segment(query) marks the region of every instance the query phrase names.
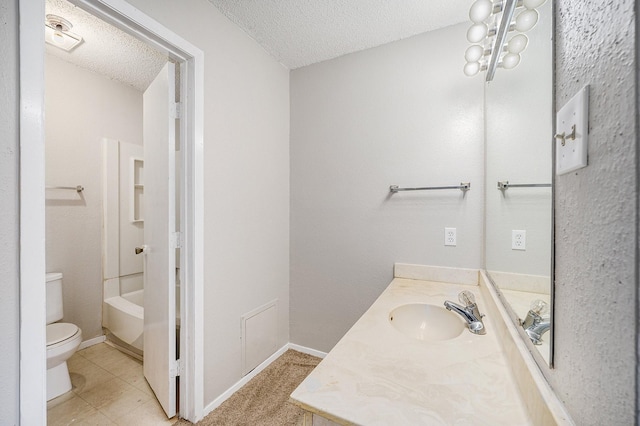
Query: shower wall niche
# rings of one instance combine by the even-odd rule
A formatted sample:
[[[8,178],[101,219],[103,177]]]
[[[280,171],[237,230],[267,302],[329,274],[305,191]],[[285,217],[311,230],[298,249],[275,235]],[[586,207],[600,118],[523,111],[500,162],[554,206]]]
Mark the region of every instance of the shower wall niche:
[[[130,196],[129,208],[130,214],[130,221],[133,223],[142,223],[144,220],[143,205],[144,207],[144,159],[132,157],[130,160],[130,174],[129,179],[131,183],[129,188]]]

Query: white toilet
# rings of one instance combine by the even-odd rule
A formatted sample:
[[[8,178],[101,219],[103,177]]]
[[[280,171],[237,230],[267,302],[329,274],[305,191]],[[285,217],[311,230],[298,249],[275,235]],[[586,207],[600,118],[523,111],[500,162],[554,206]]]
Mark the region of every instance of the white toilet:
[[[67,365],[67,361],[76,351],[82,340],[82,332],[76,325],[68,323],[56,323],[63,318],[62,273],[46,273],[46,325],[47,381],[47,401],[59,396],[71,390],[72,387]]]

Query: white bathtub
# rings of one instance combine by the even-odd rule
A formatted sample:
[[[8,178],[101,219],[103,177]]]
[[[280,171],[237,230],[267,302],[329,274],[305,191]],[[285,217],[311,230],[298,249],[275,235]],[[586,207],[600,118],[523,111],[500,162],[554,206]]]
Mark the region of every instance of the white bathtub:
[[[111,333],[124,342],[142,351],[143,347],[144,311],[144,290],[139,290],[128,293],[125,293],[120,296],[111,297],[104,300],[104,325]]]
[[[137,290],[120,295],[108,298],[104,300],[103,319],[103,326],[107,328],[112,334],[122,341],[143,352],[144,309],[144,290]],[[180,285],[176,285],[176,325],[180,327]]]

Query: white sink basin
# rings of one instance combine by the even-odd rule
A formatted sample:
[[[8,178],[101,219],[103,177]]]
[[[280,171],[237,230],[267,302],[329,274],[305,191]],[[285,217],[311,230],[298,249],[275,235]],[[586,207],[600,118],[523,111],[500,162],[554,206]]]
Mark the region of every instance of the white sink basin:
[[[424,341],[440,341],[452,339],[458,336],[464,331],[466,327],[462,319],[457,316],[457,314],[447,311],[444,307],[421,303],[409,304],[400,306],[391,311],[389,315],[389,321],[397,330],[409,337]]]

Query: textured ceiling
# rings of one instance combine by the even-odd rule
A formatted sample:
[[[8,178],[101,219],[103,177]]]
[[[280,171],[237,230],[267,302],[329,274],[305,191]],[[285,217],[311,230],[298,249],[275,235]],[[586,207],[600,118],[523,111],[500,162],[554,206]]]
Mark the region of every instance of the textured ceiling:
[[[68,52],[47,44],[46,52],[83,68],[87,69],[132,86],[143,92],[166,62],[167,58],[130,35],[102,21],[64,0],[47,0],[45,8],[46,14],[54,14],[64,18],[73,24],[71,31],[82,36],[84,41],[72,51]]]
[[[259,43],[275,58],[290,69],[296,68],[387,43],[458,23],[468,21],[468,11],[473,0],[208,0]]]
[[[468,20],[468,10],[472,0],[208,0],[260,44],[275,58],[290,69],[296,68],[387,43]],[[144,91],[167,60],[167,58],[128,34],[98,19],[64,0],[46,0],[46,13],[58,15],[73,23],[72,32],[82,35],[84,42],[69,53],[46,44],[47,52],[64,60]]]

